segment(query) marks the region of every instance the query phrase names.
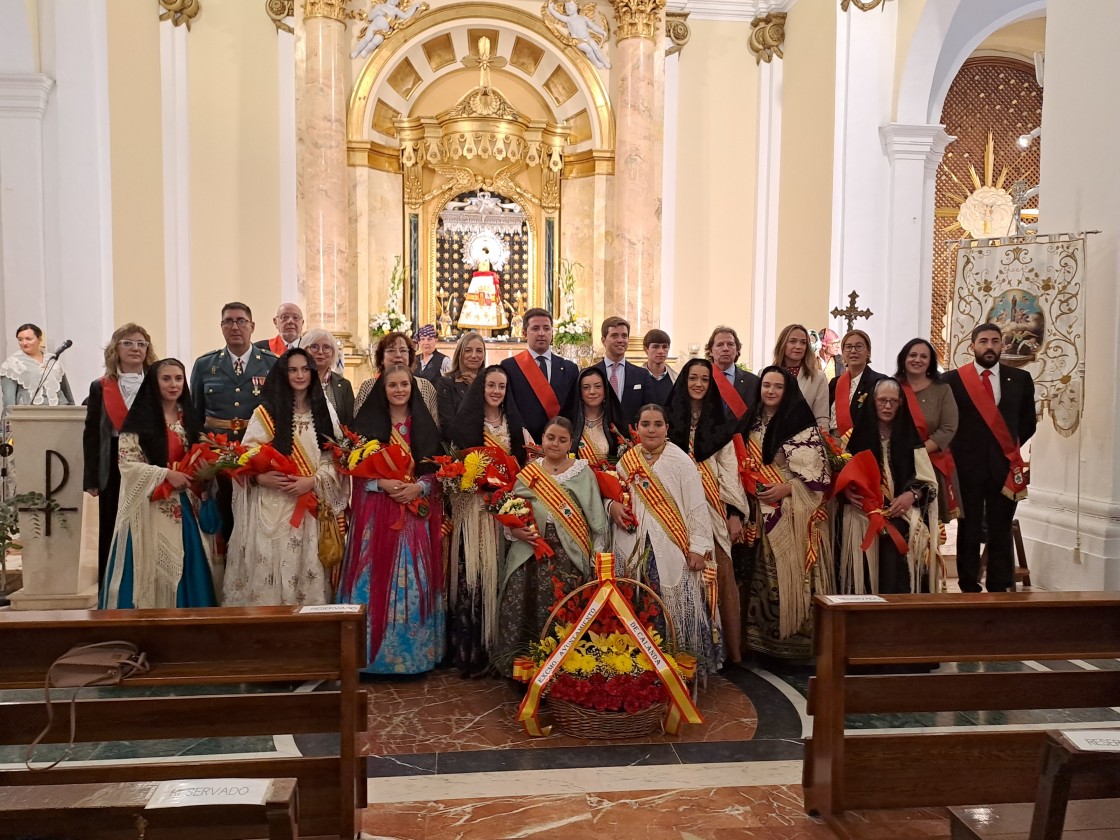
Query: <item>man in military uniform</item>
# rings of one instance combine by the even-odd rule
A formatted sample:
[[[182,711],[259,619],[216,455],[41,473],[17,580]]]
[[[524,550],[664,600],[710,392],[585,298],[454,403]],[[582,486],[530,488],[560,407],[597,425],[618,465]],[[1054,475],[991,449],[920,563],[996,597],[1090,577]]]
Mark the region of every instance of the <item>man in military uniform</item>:
[[[225,341],[225,347],[200,356],[195,362],[190,379],[190,390],[195,407],[203,418],[206,431],[226,435],[232,440],[239,440],[261,399],[264,382],[277,357],[270,350],[252,346],[252,334],[255,326],[249,305],[239,302],[230,302],[222,308],[220,324]],[[232,491],[228,477],[221,476],[218,483],[217,501],[223,520],[223,535],[227,540],[232,532]]]

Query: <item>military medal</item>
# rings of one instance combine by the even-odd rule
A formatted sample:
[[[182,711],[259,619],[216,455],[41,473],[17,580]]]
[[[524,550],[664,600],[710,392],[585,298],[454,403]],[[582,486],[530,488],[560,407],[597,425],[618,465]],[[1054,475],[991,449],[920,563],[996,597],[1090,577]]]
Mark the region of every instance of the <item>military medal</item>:
[[[263,384],[265,377],[252,376],[253,390],[253,396],[261,396],[261,387]]]

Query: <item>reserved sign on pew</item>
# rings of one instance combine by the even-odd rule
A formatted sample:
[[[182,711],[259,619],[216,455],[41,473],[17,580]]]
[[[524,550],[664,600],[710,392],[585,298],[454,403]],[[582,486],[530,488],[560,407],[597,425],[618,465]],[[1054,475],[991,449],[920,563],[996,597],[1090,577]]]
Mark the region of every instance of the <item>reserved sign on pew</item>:
[[[1091,730],[1060,730],[1063,736],[1080,750],[1089,751],[1120,752],[1120,729],[1093,729]]]
[[[146,809],[218,805],[265,805],[271,780],[251,778],[246,779],[226,778],[211,779],[175,780],[160,783],[146,805]]]
[[[832,595],[822,596],[827,603],[835,605],[859,603],[887,603],[885,599],[880,596],[864,594],[852,594],[848,595]]]

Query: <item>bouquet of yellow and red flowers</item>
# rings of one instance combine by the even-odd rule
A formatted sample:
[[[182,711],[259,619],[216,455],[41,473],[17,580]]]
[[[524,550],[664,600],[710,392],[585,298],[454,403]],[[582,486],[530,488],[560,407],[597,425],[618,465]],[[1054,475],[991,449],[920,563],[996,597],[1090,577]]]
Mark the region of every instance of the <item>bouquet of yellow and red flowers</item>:
[[[836,437],[822,430],[822,436],[826,445],[828,460],[831,472],[834,476],[840,473],[853,457],[846,449],[851,432]]]
[[[334,452],[339,472],[358,479],[371,480],[394,480],[410,483],[415,482],[415,463],[408,449],[398,444],[384,445],[376,440],[368,440],[343,426],[343,441],[330,444],[329,448]],[[421,518],[427,518],[430,512],[428,500],[422,496],[402,505],[401,517],[393,528],[400,529],[404,522],[404,508],[408,509]]]
[[[453,451],[451,455],[437,456],[430,459],[440,467],[435,475],[448,493],[464,493],[487,492],[494,494],[504,494],[511,490],[519,469],[515,459],[498,447],[483,446]]]
[[[182,457],[168,466],[169,470],[186,474],[194,482],[198,482],[206,477],[205,473],[208,467],[218,462],[219,455],[209,443],[200,442],[194,444]],[[150,500],[159,501],[169,499],[174,489],[170,483],[165,480],[151,493]]]
[[[539,560],[545,557],[552,557],[555,553],[540,534],[537,528],[534,515],[529,504],[524,498],[508,493],[501,493],[493,496],[490,504],[487,509],[499,523],[508,528],[519,528],[523,527],[531,529],[536,535],[532,543],[535,558]]]

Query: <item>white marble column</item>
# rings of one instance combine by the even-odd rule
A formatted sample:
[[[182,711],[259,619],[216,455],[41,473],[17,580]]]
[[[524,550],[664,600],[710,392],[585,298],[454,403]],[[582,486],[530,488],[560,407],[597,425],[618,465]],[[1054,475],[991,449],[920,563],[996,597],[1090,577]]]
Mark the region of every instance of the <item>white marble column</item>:
[[[309,326],[321,326],[335,333],[350,333],[349,312],[348,193],[345,121],[347,98],[345,67],[349,60],[344,0],[303,0],[303,17],[297,24],[297,59],[304,63],[297,73],[297,166],[296,197],[301,256],[297,260],[297,285]]]
[[[948,143],[955,139],[947,134],[942,125],[910,125],[891,123],[880,127],[879,134],[890,165],[890,184],[887,222],[884,238],[886,245],[886,279],[881,310],[876,312],[876,320],[881,326],[881,347],[898,349],[910,338],[929,335],[932,297],[932,271],[935,173]]]
[[[1083,4],[1060,0],[1047,6],[1045,88],[1042,124],[1040,216],[1043,233],[1055,233],[1099,229],[1101,234],[1088,237],[1083,310],[1086,314],[1085,400],[1080,432],[1067,439],[1055,434],[1048,416],[1041,421],[1030,451],[1032,481],[1028,498],[1017,510],[1034,583],[1051,590],[1120,590],[1120,378],[1120,342],[1115,338],[1120,309],[1120,161],[1116,154],[1116,139],[1120,134],[1120,81],[1114,73],[1101,72],[1101,57],[1114,51],[1115,32],[1120,31],[1120,3]]]
[[[46,313],[45,283],[46,279],[44,232],[43,120],[53,80],[42,74],[0,74],[0,278],[3,284],[3,339],[0,343],[5,355],[15,349],[14,328],[23,322],[43,323]]]
[[[630,321],[632,336],[637,337],[660,323],[661,224],[664,111],[664,28],[662,12],[666,0],[614,0],[617,46],[612,56],[613,70],[617,78],[614,207],[605,313],[622,315]]]

